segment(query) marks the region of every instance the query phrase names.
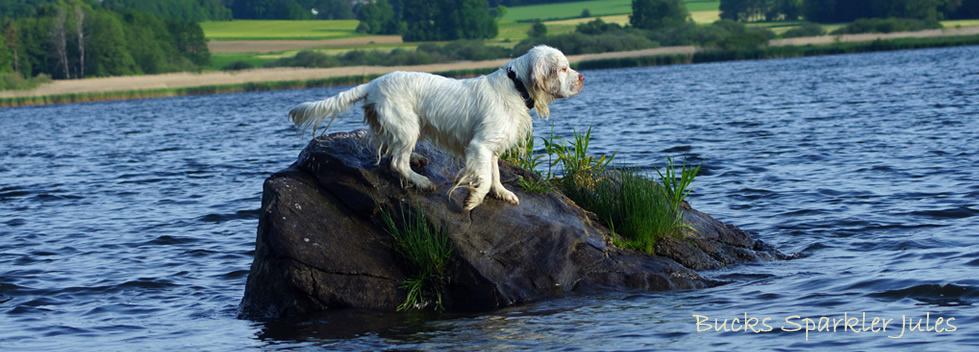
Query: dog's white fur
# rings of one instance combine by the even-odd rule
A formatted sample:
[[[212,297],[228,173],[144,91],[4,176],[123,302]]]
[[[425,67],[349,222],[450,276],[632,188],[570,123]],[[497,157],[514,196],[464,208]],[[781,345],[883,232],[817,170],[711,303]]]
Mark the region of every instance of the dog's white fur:
[[[419,137],[426,137],[466,160],[458,185],[467,182],[473,184],[464,206],[468,211],[479,205],[487,194],[514,204],[520,204],[516,195],[503,187],[500,181],[498,158],[501,153],[519,144],[532,130],[532,121],[529,109],[513,81],[508,76],[508,68],[512,70],[527,89],[538,115],[546,119],[549,115],[548,105],[556,98],[567,98],[579,93],[583,84],[583,76],[570,68],[567,59],[558,49],[538,45],[493,73],[475,78],[458,80],[421,72],[393,72],[324,100],[302,103],[291,110],[289,114],[295,124],[303,128],[316,127],[328,118],[332,120],[358,101],[364,100],[365,119],[378,145],[378,152],[392,157],[391,168],[417,188],[430,191],[436,189],[431,181],[409,168],[412,152]]]

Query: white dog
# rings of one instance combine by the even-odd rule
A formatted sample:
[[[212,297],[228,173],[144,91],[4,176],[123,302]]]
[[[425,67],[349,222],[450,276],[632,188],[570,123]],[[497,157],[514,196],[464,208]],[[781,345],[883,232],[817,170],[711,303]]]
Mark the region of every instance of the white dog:
[[[569,67],[568,59],[558,50],[547,46],[537,46],[489,75],[459,80],[418,72],[393,72],[321,101],[301,103],[288,113],[295,124],[303,128],[316,127],[328,118],[332,120],[359,100],[364,100],[365,119],[378,145],[378,153],[392,156],[391,168],[419,189],[431,191],[436,188],[429,179],[410,169],[410,160],[418,138],[424,136],[466,160],[458,185],[469,182],[472,186],[464,208],[470,210],[481,204],[487,194],[514,204],[520,204],[516,195],[503,187],[500,181],[498,158],[501,153],[519,144],[532,130],[531,108],[535,108],[539,116],[546,119],[549,115],[548,105],[556,98],[568,98],[581,92],[584,77]]]

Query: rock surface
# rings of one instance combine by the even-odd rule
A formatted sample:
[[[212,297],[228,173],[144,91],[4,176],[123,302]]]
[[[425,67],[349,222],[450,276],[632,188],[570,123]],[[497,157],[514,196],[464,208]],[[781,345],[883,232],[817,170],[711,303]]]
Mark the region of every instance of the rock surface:
[[[453,250],[443,295],[446,310],[454,311],[487,310],[541,299],[573,291],[638,289],[645,290],[696,289],[718,284],[699,275],[695,270],[720,268],[730,264],[780,258],[781,254],[736,227],[722,223],[689,207],[684,212],[685,221],[700,231],[688,231],[679,238],[670,237],[658,243],[655,256],[612,247],[608,229],[558,191],[543,195],[524,191],[516,185],[517,176],[533,177],[526,172],[501,161],[501,179],[506,187],[517,194],[521,203],[517,206],[489,197],[470,213],[462,210],[465,189],[449,194],[461,164],[427,142],[419,143],[415,151],[430,160],[428,165],[412,167],[437,185],[435,193],[403,188],[400,179],[389,169],[387,157],[377,164],[377,155],[362,130],[351,133],[338,133],[315,139],[302,151],[296,163],[266,179],[254,259],[241,306],[242,316],[264,318],[346,307],[393,310],[403,301],[406,293],[400,286],[409,273],[390,245],[390,236],[377,215],[378,206],[410,206],[423,211],[432,222],[447,229]]]

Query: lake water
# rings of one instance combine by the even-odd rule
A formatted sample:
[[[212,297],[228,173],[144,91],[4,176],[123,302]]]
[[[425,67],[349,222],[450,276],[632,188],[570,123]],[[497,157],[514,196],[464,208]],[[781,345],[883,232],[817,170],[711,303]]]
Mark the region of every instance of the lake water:
[[[693,207],[748,231],[788,253],[803,253],[804,259],[736,266],[703,274],[731,284],[697,291],[571,295],[553,300],[474,315],[391,314],[346,310],[289,320],[259,323],[235,318],[252,257],[263,178],[291,164],[305,143],[284,115],[293,104],[336,94],[343,87],[4,109],[0,110],[0,345],[2,350],[317,350],[439,349],[628,350],[976,350],[979,346],[979,118],[979,47],[957,48],[645,68],[586,71],[586,87],[579,96],[553,103],[551,121],[536,121],[537,135],[593,127],[593,153],[617,153],[618,163],[643,167],[663,166],[667,156],[704,164],[689,200]],[[333,132],[361,128],[356,114],[334,124]],[[812,319],[812,331],[807,334],[805,317]]]

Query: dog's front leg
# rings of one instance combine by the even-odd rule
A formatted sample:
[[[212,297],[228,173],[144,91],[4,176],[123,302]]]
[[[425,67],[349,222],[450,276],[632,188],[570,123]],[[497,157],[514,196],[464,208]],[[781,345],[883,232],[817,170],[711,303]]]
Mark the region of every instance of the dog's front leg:
[[[494,197],[515,205],[519,205],[519,199],[514,193],[508,190],[502,185],[499,169],[499,159],[498,155],[494,154],[493,155],[491,163],[492,167],[492,178],[491,193]]]
[[[482,203],[485,197],[490,191],[493,181],[493,165],[492,163],[495,159],[491,150],[477,142],[473,141],[466,149],[466,168],[465,173],[470,179],[474,186],[470,188],[470,193],[465,202],[465,210],[471,210]]]

